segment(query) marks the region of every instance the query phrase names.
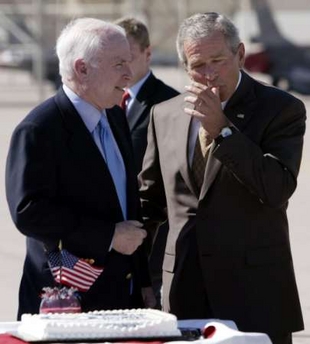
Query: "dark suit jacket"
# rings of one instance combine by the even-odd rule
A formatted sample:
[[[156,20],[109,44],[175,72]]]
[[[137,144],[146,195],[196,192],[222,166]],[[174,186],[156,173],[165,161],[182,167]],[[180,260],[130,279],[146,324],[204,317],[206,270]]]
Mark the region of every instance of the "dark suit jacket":
[[[147,144],[147,130],[149,122],[150,112],[152,106],[159,103],[174,97],[180,93],[174,89],[155,77],[153,73],[151,73],[140,89],[134,102],[127,115],[133,146],[136,167],[137,173],[141,171],[143,159]],[[168,229],[168,225],[165,224],[158,233],[155,240],[151,242],[151,236],[147,237],[149,257],[149,265],[154,289],[155,295],[158,301],[157,308],[160,308],[160,294],[162,275],[162,266],[164,251]]]
[[[225,114],[240,131],[227,138],[218,146],[213,143],[206,168],[204,181],[200,195],[195,188],[187,157],[187,138],[189,134],[190,117],[182,111],[185,106],[183,95],[153,107],[151,115],[147,149],[140,178],[144,215],[146,219],[164,220],[163,208],[168,208],[170,230],[168,236],[163,268],[164,310],[174,312],[176,305],[186,298],[183,289],[191,280],[180,283],[180,277],[188,252],[191,232],[196,234],[196,244],[205,288],[215,318],[234,320],[240,330],[279,334],[304,329],[294,274],[289,238],[286,212],[288,200],[295,190],[298,171],[300,166],[306,117],[303,103],[291,95],[280,90],[259,83],[244,73],[240,85],[225,107]],[[196,266],[192,266],[193,273],[199,270]]]
[[[144,156],[147,144],[147,129],[149,122],[150,110],[153,105],[162,102],[178,95],[180,93],[157,78],[151,73],[140,89],[134,102],[127,115],[128,122],[131,134],[136,164],[137,172],[141,172],[143,158]]]
[[[115,224],[124,220],[113,182],[107,166],[87,128],[61,88],[58,93],[33,110],[17,127],[12,136],[6,167],[6,184],[7,198],[12,218],[17,227],[27,238],[27,251],[20,291],[19,315],[26,312],[34,313],[38,311],[40,300],[39,296],[43,287],[54,285],[47,263],[45,249],[55,247],[61,238],[64,248],[81,258],[93,258],[96,265],[105,265],[105,270],[88,292],[82,296],[82,305],[84,310],[128,307],[125,297],[129,295],[129,282],[125,278],[129,272],[134,272],[138,287],[142,277],[144,286],[150,285],[149,277],[145,271],[147,262],[143,260],[142,247],[132,256],[125,256],[109,250],[114,232]],[[140,209],[136,176],[129,130],[125,116],[119,107],[107,110],[108,119],[124,160],[127,176],[127,195],[128,219],[140,219]],[[145,265],[139,267],[140,262]]]

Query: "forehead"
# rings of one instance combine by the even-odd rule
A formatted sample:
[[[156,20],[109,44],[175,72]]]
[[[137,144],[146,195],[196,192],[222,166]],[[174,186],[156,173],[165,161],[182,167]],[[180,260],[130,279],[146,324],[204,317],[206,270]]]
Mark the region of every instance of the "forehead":
[[[185,55],[189,58],[201,54],[211,56],[230,53],[231,51],[228,45],[224,36],[221,32],[217,31],[206,37],[185,40],[184,45],[184,51]]]
[[[103,54],[106,60],[110,61],[110,62],[122,60],[126,60],[126,61],[130,59],[130,48],[128,42],[125,37],[119,36],[118,37],[113,39],[114,40],[110,40],[103,50]]]
[[[140,45],[139,44],[132,36],[128,36],[127,39],[129,43],[131,51],[133,52],[137,52],[141,51]]]

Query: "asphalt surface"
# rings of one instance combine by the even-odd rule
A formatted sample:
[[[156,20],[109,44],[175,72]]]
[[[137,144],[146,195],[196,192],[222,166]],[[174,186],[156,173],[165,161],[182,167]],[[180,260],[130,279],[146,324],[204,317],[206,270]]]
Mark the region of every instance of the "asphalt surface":
[[[14,321],[16,318],[19,282],[21,277],[22,267],[25,251],[25,238],[15,228],[10,217],[6,201],[4,183],[5,163],[10,137],[15,126],[34,106],[54,92],[51,85],[46,83],[41,91],[34,80],[25,72],[14,70],[0,69],[0,179],[0,227],[1,231],[0,250],[0,321]],[[305,324],[305,331],[294,334],[294,344],[303,344],[310,343],[310,235],[308,213],[310,209],[310,132],[307,132],[305,137],[304,154],[299,177],[297,190],[291,199],[288,212],[290,227],[290,233],[296,276],[301,300]],[[156,75],[179,90],[184,90],[184,85],[188,82],[184,72],[176,68],[158,68],[154,69]],[[296,95],[305,102],[307,108],[310,114],[310,96],[304,96]]]

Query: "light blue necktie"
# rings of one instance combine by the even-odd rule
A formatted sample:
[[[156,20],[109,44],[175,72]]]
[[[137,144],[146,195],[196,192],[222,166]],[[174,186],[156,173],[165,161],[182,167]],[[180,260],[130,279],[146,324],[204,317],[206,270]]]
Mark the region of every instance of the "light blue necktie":
[[[114,139],[111,129],[106,116],[101,114],[101,118],[99,124],[99,130],[101,143],[106,162],[108,166],[111,176],[112,176],[124,217],[124,219],[127,219],[127,209],[126,186],[126,173],[124,164],[122,159],[121,154]]]

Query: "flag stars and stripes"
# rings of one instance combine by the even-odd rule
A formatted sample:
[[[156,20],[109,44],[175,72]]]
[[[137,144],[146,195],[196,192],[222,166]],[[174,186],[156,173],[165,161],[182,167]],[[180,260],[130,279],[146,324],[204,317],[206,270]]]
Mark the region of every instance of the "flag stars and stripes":
[[[87,292],[105,268],[93,266],[88,263],[84,260],[77,257],[67,251],[68,250],[62,249],[64,250],[53,252],[48,253],[48,259],[50,266],[51,271],[56,282],[65,285],[76,288],[80,291]]]

